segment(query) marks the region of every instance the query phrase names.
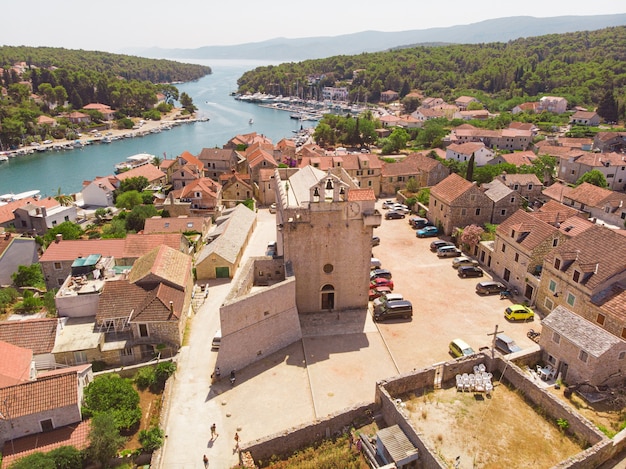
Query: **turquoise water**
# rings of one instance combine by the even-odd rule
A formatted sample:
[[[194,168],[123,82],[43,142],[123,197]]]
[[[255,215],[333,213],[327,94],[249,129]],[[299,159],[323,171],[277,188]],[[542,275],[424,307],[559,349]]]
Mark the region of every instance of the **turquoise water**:
[[[74,193],[82,190],[82,181],[113,174],[114,165],[137,153],[148,153],[173,159],[185,150],[196,155],[204,148],[220,147],[237,134],[255,132],[267,136],[275,143],[285,137],[293,137],[293,131],[299,129],[300,123],[289,116],[289,112],[275,110],[236,100],[229,94],[237,89],[237,80],[244,72],[268,62],[218,60],[214,61],[196,61],[211,66],[213,73],[197,81],[178,85],[179,92],[188,92],[198,109],[198,117],[209,117],[209,121],[176,126],[171,130],[139,137],[118,140],[108,144],[94,144],[77,150],[53,151],[20,156],[0,164],[0,194],[23,192],[38,189],[43,196],[56,194],[60,186],[62,193]],[[307,121],[304,126],[313,126],[315,122]],[[249,124],[251,118],[254,122]]]

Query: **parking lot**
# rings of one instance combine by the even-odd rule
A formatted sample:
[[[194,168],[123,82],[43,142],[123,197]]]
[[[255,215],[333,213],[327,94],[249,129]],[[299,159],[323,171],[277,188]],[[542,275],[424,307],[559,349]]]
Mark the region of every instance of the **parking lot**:
[[[379,329],[400,371],[404,373],[450,359],[447,346],[451,340],[458,337],[466,341],[475,351],[484,346],[490,346],[495,325],[523,348],[537,345],[525,335],[529,329],[541,330],[540,320],[537,315],[534,321],[525,323],[510,323],[503,317],[504,309],[513,302],[507,299],[501,300],[499,295],[480,296],[475,293],[475,286],[479,281],[492,279],[487,270],[482,278],[459,278],[450,258],[442,259],[430,251],[430,244],[435,238],[417,238],[409,224],[408,216],[403,219],[383,219],[381,226],[374,230],[374,235],[380,238],[381,244],[372,248],[373,256],[381,260],[382,268],[392,271],[395,292],[400,293],[413,304],[413,317],[411,321],[400,320],[378,323]],[[384,214],[381,201],[377,205]]]

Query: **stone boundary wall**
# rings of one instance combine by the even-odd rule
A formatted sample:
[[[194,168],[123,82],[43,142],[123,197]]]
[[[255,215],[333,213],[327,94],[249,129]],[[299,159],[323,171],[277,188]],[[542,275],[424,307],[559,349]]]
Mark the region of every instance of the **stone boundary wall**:
[[[374,404],[370,403],[348,408],[340,412],[335,413],[324,419],[285,430],[251,442],[241,448],[242,452],[250,451],[255,461],[266,461],[274,455],[281,456],[290,454],[300,449],[343,432],[347,428],[373,415],[377,409]]]

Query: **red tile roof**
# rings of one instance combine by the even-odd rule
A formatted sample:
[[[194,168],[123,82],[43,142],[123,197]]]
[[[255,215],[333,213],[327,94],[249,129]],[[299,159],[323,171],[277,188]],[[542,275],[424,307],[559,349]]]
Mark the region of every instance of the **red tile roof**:
[[[5,224],[14,220],[14,216],[13,211],[29,203],[36,204],[38,200],[32,197],[27,197],[29,198],[21,199],[16,201],[10,202],[4,205],[0,205],[0,224]]]
[[[394,163],[383,163],[381,175],[384,177],[398,176],[403,175],[412,175],[417,174],[420,172],[425,172],[427,173],[435,169],[442,164],[438,160],[429,157],[422,153],[412,153],[402,160]]]
[[[0,388],[15,385],[30,379],[30,372],[33,355],[32,351],[28,349],[16,346],[8,342],[0,341]]]
[[[511,241],[515,241],[519,246],[528,252],[532,251],[538,246],[543,243],[554,238],[558,232],[557,228],[535,217],[530,213],[520,208],[497,227],[496,232],[500,237]],[[512,232],[516,233],[512,239]]]
[[[42,452],[46,453],[62,446],[72,446],[80,450],[86,449],[89,444],[88,436],[90,428],[90,421],[88,420],[56,429],[52,431],[20,438],[13,440],[11,444],[5,444],[3,450],[2,469],[8,468],[12,464],[18,460],[35,452]]]
[[[125,239],[123,257],[130,258],[137,258],[149,252],[156,247],[163,245],[180,251],[182,242],[182,234],[178,233],[156,233],[152,234],[146,233],[142,234],[138,233],[136,234],[129,234]]]
[[[566,197],[572,200],[583,204],[587,206],[597,207],[604,199],[611,195],[612,191],[584,182],[570,191],[570,192]]]
[[[39,318],[37,319],[15,320],[0,322],[0,341],[8,342],[16,346],[28,349],[35,355],[50,353],[54,346],[57,327],[57,318]]]
[[[136,284],[164,282],[180,289],[184,290],[191,274],[192,260],[190,256],[167,246],[162,245],[142,256],[134,263],[129,275],[129,281]]]
[[[543,195],[552,199],[558,202],[562,202],[565,197],[569,197],[569,195],[573,189],[565,184],[555,183],[548,187],[543,190],[542,193]]]
[[[153,182],[166,177],[165,173],[152,164],[146,164],[137,167],[125,172],[116,175],[115,177],[118,181],[122,181],[134,177],[142,176],[147,178],[149,182]]]
[[[53,261],[68,261],[73,260],[79,257],[86,257],[92,254],[101,254],[102,256],[120,258],[124,257],[124,251],[125,239],[101,239],[99,240],[63,240],[51,243],[40,258],[40,262]]]
[[[185,292],[164,284],[160,284],[145,295],[143,302],[134,310],[131,319],[132,322],[138,322],[142,323],[149,322],[177,321],[182,317],[185,298]]]
[[[143,301],[147,294],[146,290],[137,285],[131,283],[127,280],[114,280],[105,282],[104,287],[100,295],[100,299],[98,303],[98,309],[96,315],[96,322],[99,324],[106,319],[111,319],[124,317],[129,318],[132,311]]]
[[[451,203],[474,186],[473,184],[455,173],[451,173],[448,177],[431,188],[431,195],[438,198],[447,203]]]

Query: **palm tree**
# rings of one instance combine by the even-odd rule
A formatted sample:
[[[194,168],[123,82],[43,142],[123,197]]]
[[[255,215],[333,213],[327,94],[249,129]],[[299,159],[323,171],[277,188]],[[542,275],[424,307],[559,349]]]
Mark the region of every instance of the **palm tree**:
[[[69,206],[74,204],[74,199],[71,195],[67,195],[63,193],[62,194],[61,187],[59,187],[56,195],[53,197],[60,205],[65,206]]]

